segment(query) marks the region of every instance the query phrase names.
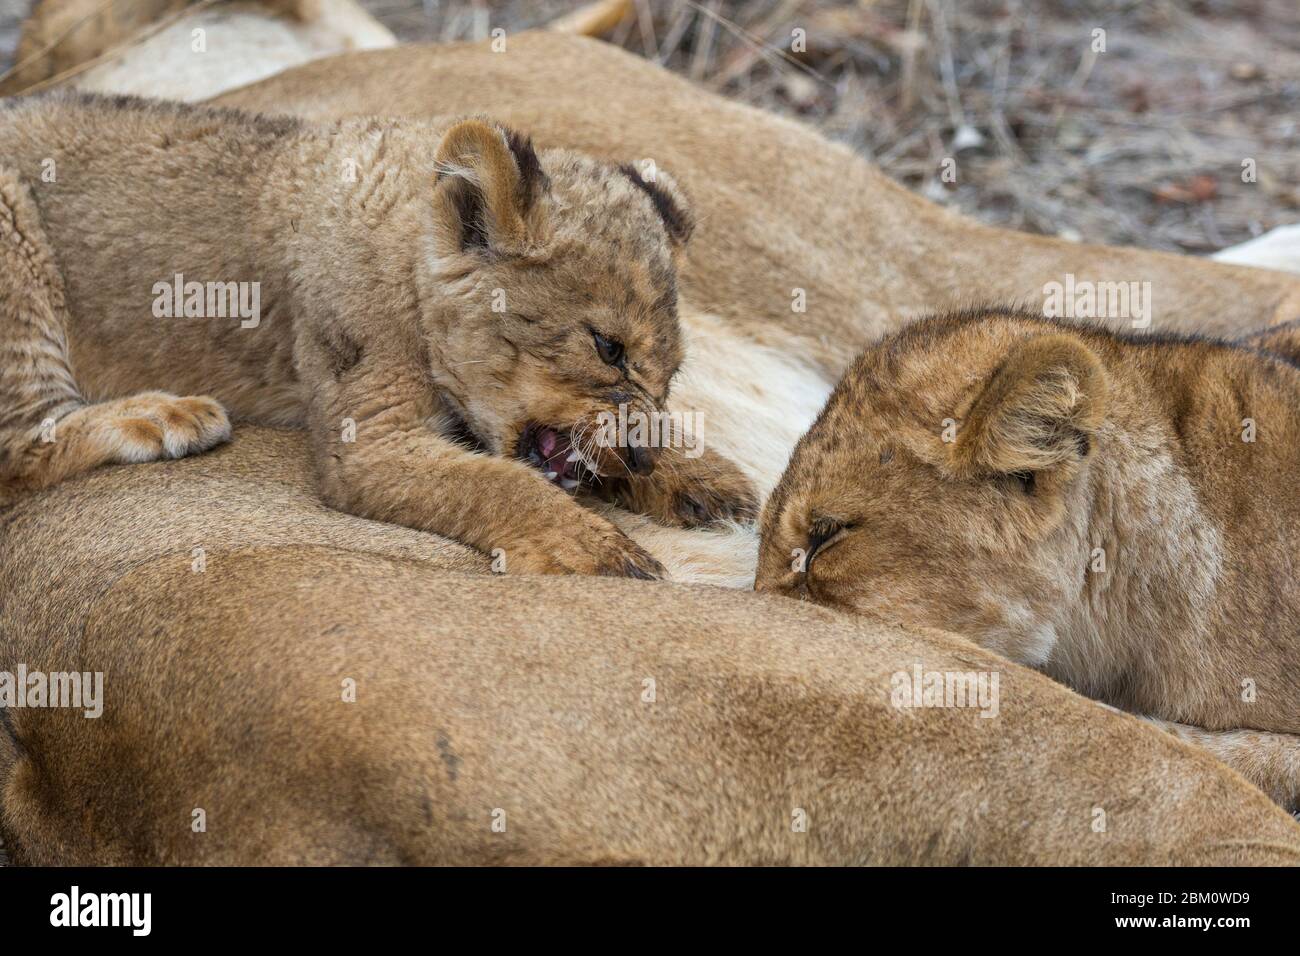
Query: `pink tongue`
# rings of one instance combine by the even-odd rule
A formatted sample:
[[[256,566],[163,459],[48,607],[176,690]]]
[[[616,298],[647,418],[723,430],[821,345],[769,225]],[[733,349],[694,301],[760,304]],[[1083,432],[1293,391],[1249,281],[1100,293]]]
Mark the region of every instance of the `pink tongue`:
[[[548,460],[555,454],[558,443],[558,436],[554,430],[546,429],[540,433],[538,440],[538,449],[543,459]]]
[[[553,429],[545,429],[538,435],[538,450],[543,460],[543,471],[554,472],[561,478],[576,478],[576,464],[565,460],[572,448],[568,439],[561,436]]]

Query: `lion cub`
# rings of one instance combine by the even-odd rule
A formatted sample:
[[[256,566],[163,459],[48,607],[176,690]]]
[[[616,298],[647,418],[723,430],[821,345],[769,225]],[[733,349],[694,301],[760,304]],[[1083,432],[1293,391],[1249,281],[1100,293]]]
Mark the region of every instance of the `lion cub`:
[[[1013,313],[986,312],[927,319],[883,340],[856,360],[797,449],[765,510],[756,587],[905,622],[963,633],[978,643],[1125,710],[1220,730],[1242,728],[1300,734],[1300,584],[1293,570],[1300,551],[1300,366],[1293,364],[1300,332],[1286,327],[1239,345],[1171,336],[1117,334]]]
[[[718,455],[618,444],[596,428],[603,416],[661,413],[682,353],[676,309],[676,267],[693,224],[674,181],[559,150],[538,152],[518,133],[475,118],[447,124],[375,120],[323,125],[141,100],[57,94],[7,102],[0,117],[0,502],[104,463],[146,461],[200,452],[229,437],[225,408],[237,419],[309,428],[327,503],[351,513],[440,533],[503,558],[506,571],[659,576],[659,564],[605,519],[579,506],[570,493],[584,487],[678,525],[754,515],[755,497],[746,477]]]

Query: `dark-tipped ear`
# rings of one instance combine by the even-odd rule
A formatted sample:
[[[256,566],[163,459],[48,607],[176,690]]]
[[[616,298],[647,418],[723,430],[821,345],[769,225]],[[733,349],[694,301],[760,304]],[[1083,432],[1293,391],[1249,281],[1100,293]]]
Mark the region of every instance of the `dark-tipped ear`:
[[[1090,452],[1092,437],[1104,418],[1108,384],[1100,359],[1079,338],[1055,333],[1031,339],[1014,347],[1000,368],[993,374],[961,426],[953,450],[953,465],[958,472],[967,475],[1039,473],[1082,460]]]
[[[444,135],[437,152],[434,197],[435,212],[444,227],[442,238],[454,250],[507,246],[521,242],[527,237],[529,212],[547,183],[539,159],[528,138],[516,132],[476,119],[457,122]]]
[[[631,163],[619,165],[619,171],[647,194],[663,222],[670,240],[674,247],[679,249],[685,245],[694,229],[695,221],[683,192],[672,177],[663,171],[652,168],[644,174]]]

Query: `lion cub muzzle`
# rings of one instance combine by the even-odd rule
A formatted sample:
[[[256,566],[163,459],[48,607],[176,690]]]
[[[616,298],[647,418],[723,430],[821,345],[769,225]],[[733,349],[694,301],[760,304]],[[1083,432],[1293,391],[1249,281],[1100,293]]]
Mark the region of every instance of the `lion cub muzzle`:
[[[516,457],[538,469],[546,479],[568,491],[574,491],[584,482],[590,485],[605,477],[652,474],[658,458],[658,449],[634,445],[616,446],[604,445],[589,429],[578,426],[567,428],[532,423],[525,428],[518,441]]]

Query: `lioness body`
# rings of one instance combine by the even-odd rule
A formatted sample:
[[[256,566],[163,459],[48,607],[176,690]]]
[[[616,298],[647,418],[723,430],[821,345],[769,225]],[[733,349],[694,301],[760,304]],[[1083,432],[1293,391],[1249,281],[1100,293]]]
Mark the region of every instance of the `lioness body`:
[[[779,864],[1279,864],[1300,862],[1300,827],[1209,757],[944,632],[911,633],[765,595],[617,579],[489,576],[482,556],[439,538],[321,508],[316,501],[309,446],[298,434],[246,427],[216,453],[158,465],[100,470],[17,504],[0,527],[0,669],[103,671],[105,716],[95,721],[67,708],[0,709],[0,827],[17,860],[40,864]],[[998,718],[969,707],[899,709],[890,703],[891,675],[921,663],[928,669],[1000,674]],[[195,809],[204,810],[205,831],[194,832]],[[207,555],[196,574],[194,547]]]

